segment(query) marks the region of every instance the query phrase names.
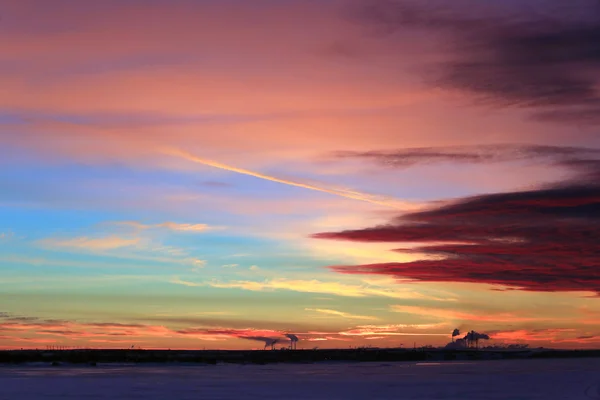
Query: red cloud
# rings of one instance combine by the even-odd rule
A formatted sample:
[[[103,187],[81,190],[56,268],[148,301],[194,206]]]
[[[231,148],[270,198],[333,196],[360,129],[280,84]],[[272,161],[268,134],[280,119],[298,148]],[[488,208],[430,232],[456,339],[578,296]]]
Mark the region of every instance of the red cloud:
[[[369,242],[425,243],[413,250],[396,250],[424,253],[427,259],[406,263],[389,263],[354,266],[332,266],[335,271],[354,274],[380,274],[423,281],[444,282],[464,282],[494,284],[534,291],[600,291],[600,187],[595,182],[588,185],[583,184],[523,192],[487,195],[464,199],[455,203],[424,212],[410,214],[396,219],[389,225],[357,230],[315,234],[315,238]]]
[[[560,347],[587,347],[596,348],[600,340],[600,335],[594,334],[578,335],[577,330],[573,329],[550,328],[548,329],[541,329],[529,330],[525,329],[513,330],[503,330],[490,332],[491,338],[497,341],[506,343],[523,342],[529,342],[538,345],[560,345]]]
[[[173,338],[183,338],[216,341],[231,339],[249,339],[263,337],[274,337],[286,342],[285,331],[252,328],[238,329],[222,327],[192,327],[178,330],[160,325],[130,324],[114,323],[83,323],[72,321],[55,321],[43,320],[33,317],[24,318],[12,317],[7,314],[4,321],[0,321],[0,332],[5,332],[14,336],[7,336],[10,340],[17,341],[20,336],[27,334],[37,336],[30,342],[40,344],[60,341],[65,339],[74,340],[84,340],[91,343],[121,343],[126,338],[135,338],[139,343],[139,338],[152,338],[156,339]]]

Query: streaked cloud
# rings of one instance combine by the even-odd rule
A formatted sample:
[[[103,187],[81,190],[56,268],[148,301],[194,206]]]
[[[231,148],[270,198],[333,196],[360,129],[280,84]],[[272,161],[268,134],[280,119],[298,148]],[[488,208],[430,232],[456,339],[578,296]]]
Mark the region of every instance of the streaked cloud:
[[[408,202],[369,194],[342,188],[329,187],[322,185],[311,184],[277,177],[233,166],[202,158],[178,149],[169,148],[164,150],[165,154],[172,155],[178,157],[200,164],[237,173],[283,184],[326,193],[347,198],[400,209],[412,209],[416,208],[415,204]]]
[[[145,224],[135,221],[121,221],[119,222],[114,222],[115,225],[129,227],[137,230],[158,229],[162,228],[174,231],[191,232],[198,233],[216,229],[221,229],[223,228],[212,227],[206,224],[177,223],[175,222],[167,222],[156,224]]]
[[[384,297],[398,299],[417,299],[438,300],[438,298],[429,296],[416,291],[397,288],[391,288],[363,285],[355,285],[332,281],[289,279],[278,278],[263,281],[237,280],[225,282],[213,281],[196,283],[175,278],[170,282],[172,283],[195,287],[208,286],[225,289],[239,289],[251,291],[262,291],[285,290],[307,293],[313,293],[328,294],[346,297]]]
[[[372,316],[357,315],[349,313],[336,310],[328,309],[322,309],[306,308],[305,310],[327,315],[330,316],[335,316],[347,319],[366,320],[378,320],[379,318]]]
[[[121,237],[112,235],[110,236],[93,238],[87,237],[78,237],[66,239],[51,238],[45,239],[40,242],[44,245],[52,247],[64,248],[81,249],[95,251],[99,251],[119,249],[138,245],[141,241],[140,238],[130,237]]]
[[[169,339],[190,339],[208,341],[223,341],[229,339],[240,339],[258,336],[284,336],[286,332],[281,330],[273,329],[238,328],[222,327],[218,326],[204,327],[175,328],[162,325],[156,325],[133,323],[109,322],[79,322],[67,320],[47,320],[40,318],[16,318],[9,316],[5,318],[0,317],[0,332],[7,333],[7,341],[18,341],[19,335],[24,334],[35,335],[30,340],[34,343],[43,343],[47,337],[55,337],[62,342],[65,338],[70,341],[113,340],[123,340],[127,339],[130,343],[134,340],[143,339],[150,341]]]
[[[271,0],[183,1],[107,1],[23,0],[3,3],[0,48],[0,221],[1,304],[9,304],[20,319],[2,321],[2,346],[35,346],[45,342],[122,348],[130,339],[149,348],[262,348],[260,341],[292,332],[311,347],[311,340],[330,347],[370,345],[398,346],[406,335],[422,344],[446,344],[451,330],[464,324],[508,342],[528,340],[540,345],[593,347],[600,333],[598,219],[600,168],[598,47],[600,42],[597,0],[486,1],[408,0],[275,1]],[[40,311],[46,319],[28,316]]]
[[[540,328],[538,329],[528,329],[498,330],[490,331],[489,334],[493,340],[506,343],[535,343],[536,346],[542,343],[548,343],[552,346],[559,346],[567,344],[578,346],[588,345],[595,346],[600,342],[600,335],[598,331],[594,333],[585,335],[577,334],[578,330],[571,328]]]
[[[484,164],[508,162],[522,162],[546,164],[567,167],[577,165],[577,162],[600,159],[600,149],[583,147],[536,145],[510,144],[495,144],[497,145],[408,148],[393,150],[376,150],[360,152],[346,152],[342,151],[334,153],[333,156],[342,159],[354,159],[370,161],[389,168],[404,168],[424,164],[448,163],[457,164]]]
[[[418,281],[441,282],[471,282],[503,286],[510,290],[596,292],[600,286],[600,274],[589,266],[599,263],[600,245],[595,238],[599,235],[598,222],[600,215],[600,160],[596,158],[585,158],[577,151],[566,150],[567,157],[562,162],[572,168],[576,174],[561,182],[527,190],[487,194],[458,199],[427,210],[398,216],[388,224],[364,229],[320,233],[312,236],[318,238],[370,243],[396,243],[400,246],[411,244],[412,248],[396,248],[399,253],[420,254],[422,258],[414,261],[377,263],[354,266],[332,266],[334,270],[345,273],[385,275]]]
[[[198,287],[205,286],[205,285],[188,281],[183,280],[177,277],[173,278],[168,282],[175,284],[191,287]]]
[[[510,312],[493,313],[491,312],[470,312],[453,309],[432,308],[417,306],[391,305],[390,309],[395,312],[420,316],[445,321],[455,321],[453,322],[468,321],[488,322],[497,323],[524,322],[532,321],[542,321],[546,318],[531,316],[524,316]]]
[[[371,337],[375,336],[379,337],[402,336],[448,336],[448,333],[430,332],[447,328],[447,323],[439,323],[437,324],[399,324],[377,325],[362,325],[352,329],[340,332],[339,334],[343,336]]]
[[[202,268],[206,266],[206,260],[200,258],[190,254],[189,250],[181,247],[164,245],[156,242],[148,238],[136,235],[123,236],[113,235],[104,236],[90,237],[85,236],[69,238],[48,238],[42,239],[36,242],[40,247],[79,253],[89,253],[96,256],[117,258],[128,260],[148,261],[166,264],[174,264],[187,265],[197,269]]]

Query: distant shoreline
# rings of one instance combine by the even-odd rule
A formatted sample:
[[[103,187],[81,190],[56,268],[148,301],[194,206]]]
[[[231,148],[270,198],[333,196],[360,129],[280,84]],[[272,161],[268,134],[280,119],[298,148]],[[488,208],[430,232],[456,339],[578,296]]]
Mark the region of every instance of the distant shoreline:
[[[136,349],[118,350],[87,349],[69,350],[0,350],[0,365],[14,365],[34,363],[45,363],[56,366],[64,364],[94,365],[117,363],[139,364],[148,363],[167,363],[216,364],[223,363],[246,364],[297,363],[333,362],[374,362],[461,361],[515,359],[572,358],[600,358],[600,350],[504,349],[482,350],[468,349],[388,349],[367,348],[361,349],[274,350],[140,350]]]

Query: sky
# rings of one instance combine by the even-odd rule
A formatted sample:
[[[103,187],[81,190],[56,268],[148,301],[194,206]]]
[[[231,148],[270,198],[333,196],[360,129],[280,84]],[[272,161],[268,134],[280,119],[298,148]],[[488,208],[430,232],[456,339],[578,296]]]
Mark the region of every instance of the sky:
[[[109,0],[98,2],[67,0],[0,0],[0,348],[90,347],[94,348],[263,349],[265,339],[297,335],[300,348],[329,348],[446,345],[454,328],[488,333],[493,344],[526,343],[533,347],[600,348],[600,6],[596,0],[543,0],[488,2],[472,0]]]

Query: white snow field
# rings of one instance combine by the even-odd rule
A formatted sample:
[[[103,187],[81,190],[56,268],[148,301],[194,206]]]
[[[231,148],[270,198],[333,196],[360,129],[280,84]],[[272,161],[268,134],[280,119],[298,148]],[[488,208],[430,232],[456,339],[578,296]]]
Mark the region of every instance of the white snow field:
[[[140,399],[148,400],[221,399],[312,399],[441,399],[480,400],[497,399],[550,400],[600,399],[600,359],[570,359],[566,360],[532,360],[426,363],[343,363],[248,365],[184,366],[116,366],[80,367],[58,366],[21,367],[7,366],[0,367],[0,399],[30,400],[35,399]]]

